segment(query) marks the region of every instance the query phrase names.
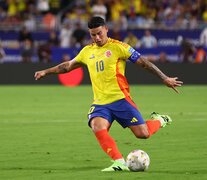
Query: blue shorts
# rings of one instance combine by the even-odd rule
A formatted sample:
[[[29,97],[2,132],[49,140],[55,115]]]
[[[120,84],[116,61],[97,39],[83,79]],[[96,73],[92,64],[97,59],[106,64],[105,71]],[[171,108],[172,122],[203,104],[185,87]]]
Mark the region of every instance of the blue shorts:
[[[130,126],[144,124],[145,122],[142,116],[136,107],[135,107],[131,104],[125,99],[122,99],[115,102],[108,104],[104,105],[100,105],[92,104],[89,111],[88,116],[88,123],[90,127],[90,125],[91,120],[95,117],[102,117],[106,119],[111,125],[115,119],[123,128],[125,128]]]

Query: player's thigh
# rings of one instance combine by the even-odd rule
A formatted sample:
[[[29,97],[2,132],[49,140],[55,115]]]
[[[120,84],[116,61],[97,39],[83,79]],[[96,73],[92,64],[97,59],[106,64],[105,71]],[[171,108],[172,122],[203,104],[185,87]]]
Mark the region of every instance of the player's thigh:
[[[141,125],[137,125],[129,126],[129,127],[133,133],[137,138],[148,138],[149,136],[148,128],[147,128],[146,124],[139,124]]]
[[[112,107],[109,107],[114,110],[112,110],[113,114],[113,118],[124,128],[131,126],[135,126],[145,124],[145,122],[141,114],[137,108],[136,108],[127,101],[125,99],[121,99],[123,100],[117,101],[116,106]]]
[[[98,131],[105,129],[109,129],[111,125],[108,120],[102,117],[95,117],[90,120],[90,125],[94,133],[96,133]]]
[[[92,128],[93,132],[96,132],[103,129],[109,129],[113,121],[110,110],[105,106],[107,105],[92,105],[88,113],[88,125]]]

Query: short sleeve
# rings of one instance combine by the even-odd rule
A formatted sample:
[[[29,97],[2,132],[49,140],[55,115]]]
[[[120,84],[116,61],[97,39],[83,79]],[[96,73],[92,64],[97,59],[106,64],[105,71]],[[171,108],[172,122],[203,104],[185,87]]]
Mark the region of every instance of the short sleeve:
[[[81,63],[86,64],[86,57],[85,59],[88,50],[88,46],[85,46],[76,56],[74,59],[78,62]]]

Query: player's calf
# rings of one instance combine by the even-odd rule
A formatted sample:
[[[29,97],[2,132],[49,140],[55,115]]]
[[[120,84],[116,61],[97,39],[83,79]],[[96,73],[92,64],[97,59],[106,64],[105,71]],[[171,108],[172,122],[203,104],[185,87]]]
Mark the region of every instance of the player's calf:
[[[131,126],[129,127],[135,136],[136,138],[145,139],[149,138],[150,136],[150,134],[146,125],[147,124],[141,124],[143,125],[139,125]]]

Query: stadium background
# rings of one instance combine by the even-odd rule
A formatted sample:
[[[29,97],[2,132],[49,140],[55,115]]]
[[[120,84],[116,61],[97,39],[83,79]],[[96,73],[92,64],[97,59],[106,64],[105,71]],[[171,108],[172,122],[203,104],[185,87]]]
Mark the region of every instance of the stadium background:
[[[170,1],[162,0],[155,1],[145,0],[135,0],[131,1],[123,0],[106,0],[102,1],[84,0],[73,1],[71,0],[40,0],[36,1],[30,0],[9,0],[11,1],[2,0],[0,3],[0,31],[1,47],[4,52],[4,56],[0,59],[0,84],[43,84],[59,84],[60,82],[57,77],[49,78],[41,82],[34,82],[32,74],[36,70],[54,65],[62,61],[72,59],[82,47],[90,42],[90,38],[87,32],[87,19],[94,15],[100,15],[105,18],[109,27],[109,36],[124,41],[130,31],[137,37],[136,43],[132,45],[142,54],[149,57],[166,72],[171,72],[182,78],[184,82],[189,83],[206,84],[206,73],[205,69],[206,65],[206,42],[202,39],[201,34],[205,30],[207,19],[206,0],[187,0],[189,1],[177,0]],[[134,67],[130,64],[127,73],[129,77],[129,82],[135,84],[138,82],[142,84],[160,82],[141,70],[140,78],[134,80],[131,72],[135,73]],[[149,47],[144,45],[142,39],[147,29],[157,40],[156,44]],[[90,83],[87,72],[83,69],[84,72],[79,81],[73,85],[81,83],[85,84]],[[197,62],[198,51],[200,47],[204,50],[204,58]],[[78,36],[76,40],[74,33],[78,28]],[[61,37],[61,33],[66,29],[65,36]],[[62,41],[68,38],[68,45]],[[21,33],[25,27],[26,34]]]

